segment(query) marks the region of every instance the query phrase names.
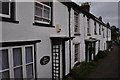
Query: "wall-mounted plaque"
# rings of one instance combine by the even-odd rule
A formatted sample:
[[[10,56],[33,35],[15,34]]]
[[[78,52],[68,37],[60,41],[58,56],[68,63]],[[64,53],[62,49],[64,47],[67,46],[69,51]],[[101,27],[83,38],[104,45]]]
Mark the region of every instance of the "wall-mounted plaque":
[[[40,63],[42,65],[46,65],[48,62],[49,64],[50,58],[49,56],[45,56],[41,58]]]

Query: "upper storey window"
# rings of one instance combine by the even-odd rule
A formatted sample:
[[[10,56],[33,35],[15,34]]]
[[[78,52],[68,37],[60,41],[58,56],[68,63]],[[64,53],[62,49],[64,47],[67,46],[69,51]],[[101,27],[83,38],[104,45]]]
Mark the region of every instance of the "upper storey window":
[[[0,20],[2,21],[9,22],[18,23],[20,22],[16,21],[16,15],[15,14],[16,10],[15,7],[16,9],[15,2],[17,0],[0,0]]]
[[[79,33],[79,15],[76,11],[74,14],[74,21],[75,25],[74,30],[75,34]]]
[[[10,11],[11,7],[11,0],[0,0],[0,4],[1,8],[0,11],[0,15],[1,17],[5,17],[10,18],[11,16],[10,17],[11,13],[11,9]]]
[[[95,21],[94,24],[94,34],[97,35],[97,25]]]
[[[35,17],[35,22],[41,23],[50,24],[51,20],[51,2],[50,4],[49,0],[46,2],[41,2],[41,0],[36,0],[35,3],[35,14],[34,19]]]
[[[91,19],[87,18],[87,35],[90,36],[91,35],[90,32],[90,20]]]
[[[99,35],[101,35],[101,24],[99,24]]]

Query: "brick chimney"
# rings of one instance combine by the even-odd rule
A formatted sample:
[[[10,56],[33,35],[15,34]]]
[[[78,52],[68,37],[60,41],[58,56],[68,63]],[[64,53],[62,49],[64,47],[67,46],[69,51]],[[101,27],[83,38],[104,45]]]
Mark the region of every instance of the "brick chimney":
[[[84,2],[86,3],[82,3],[81,6],[82,9],[87,12],[90,12],[90,3],[88,2]]]

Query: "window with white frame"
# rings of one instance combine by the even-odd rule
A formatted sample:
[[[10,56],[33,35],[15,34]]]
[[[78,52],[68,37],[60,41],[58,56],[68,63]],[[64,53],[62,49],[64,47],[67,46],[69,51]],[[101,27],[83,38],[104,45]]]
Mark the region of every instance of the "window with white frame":
[[[10,78],[10,71],[9,62],[9,58],[8,49],[2,49],[4,50],[0,50],[0,80],[3,78]]]
[[[74,30],[75,34],[78,33],[79,33],[79,15],[76,11],[74,14]]]
[[[87,34],[90,34],[90,19],[88,17],[87,22]]]
[[[101,24],[99,24],[99,35],[101,35]]]
[[[74,60],[75,62],[78,61],[80,49],[80,45],[78,44],[74,44],[74,51],[75,55],[74,56]]]
[[[105,30],[103,28],[103,38],[105,38]]]
[[[5,17],[10,18],[11,12],[11,0],[0,0],[0,7],[1,5],[0,13],[0,17]]]
[[[35,77],[34,62],[34,46],[32,45],[28,45],[24,46],[20,46],[5,48],[0,49],[0,65],[3,65],[1,66],[0,67],[0,79],[9,78],[25,78],[34,79]]]
[[[51,8],[49,0],[48,2],[42,2],[39,0],[35,0],[35,15],[34,16],[35,22],[43,23],[48,24],[50,24],[51,18]]]
[[[97,25],[95,21],[94,24],[94,34],[97,35]]]

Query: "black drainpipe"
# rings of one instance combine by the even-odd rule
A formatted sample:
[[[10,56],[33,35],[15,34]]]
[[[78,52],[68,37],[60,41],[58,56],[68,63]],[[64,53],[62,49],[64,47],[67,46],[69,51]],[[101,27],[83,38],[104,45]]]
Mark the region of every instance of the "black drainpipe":
[[[71,38],[69,41],[69,71],[71,74]],[[71,18],[70,20],[71,11],[70,13],[71,10],[71,7],[68,7],[69,17],[69,37],[71,37],[71,33],[70,22]]]

